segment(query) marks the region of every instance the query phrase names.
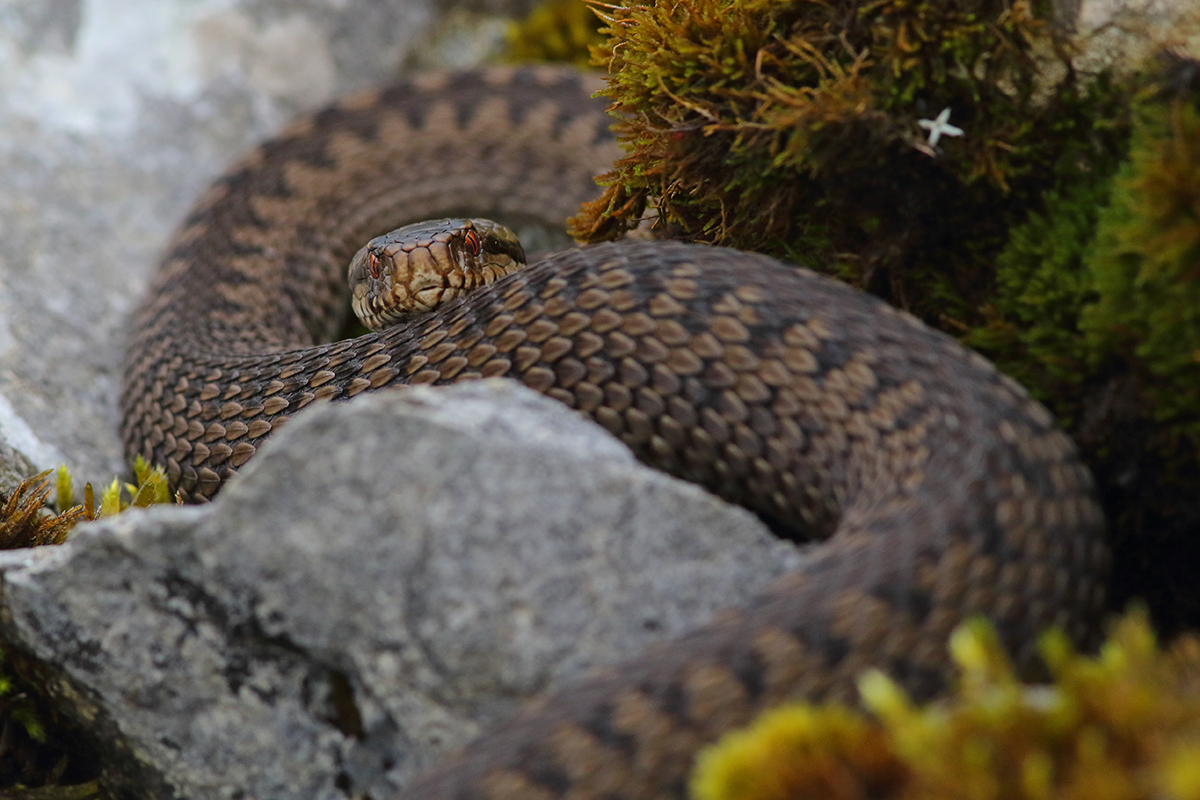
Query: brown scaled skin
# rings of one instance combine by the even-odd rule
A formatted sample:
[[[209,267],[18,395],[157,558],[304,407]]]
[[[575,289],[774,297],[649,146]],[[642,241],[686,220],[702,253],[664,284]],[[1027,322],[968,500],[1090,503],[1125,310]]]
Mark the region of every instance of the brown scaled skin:
[[[297,409],[321,399],[342,399],[385,386],[508,376],[578,409],[627,442],[646,463],[699,483],[803,536],[826,538],[810,565],[775,582],[758,601],[640,659],[558,692],[417,782],[406,798],[682,797],[696,748],[786,698],[853,698],[855,677],[867,666],[881,667],[921,698],[942,690],[948,674],[946,635],[969,614],[988,616],[1021,666],[1030,667],[1037,632],[1057,623],[1079,643],[1088,640],[1099,614],[1107,555],[1090,477],[1046,411],[980,357],[873,298],[762,256],[673,242],[625,242],[558,254],[405,326],[334,344],[317,344],[339,320],[342,266],[363,240],[402,223],[397,208],[427,217],[458,214],[465,196],[483,202],[472,211],[504,218],[504,211],[559,221],[595,191],[588,178],[614,156],[593,100],[568,72],[546,71],[420,78],[421,85],[360,99],[299,124],[221,179],[183,225],[137,318],[127,361],[123,433],[128,453],[162,465],[191,498],[206,497]]]

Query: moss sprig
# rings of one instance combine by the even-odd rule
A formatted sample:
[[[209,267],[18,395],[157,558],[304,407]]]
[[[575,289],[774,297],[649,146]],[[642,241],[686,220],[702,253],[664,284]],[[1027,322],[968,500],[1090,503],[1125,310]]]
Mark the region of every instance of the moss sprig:
[[[32,741],[39,743],[46,743],[46,730],[40,717],[37,713],[32,700],[19,689],[15,680],[5,670],[5,651],[0,647],[0,728],[6,728],[14,724],[19,726]]]
[[[68,508],[57,514],[51,514],[45,510],[49,495],[49,469],[22,481],[0,507],[0,549],[10,549],[62,543],[75,524],[86,517],[86,510],[81,507]]]
[[[103,493],[97,516],[111,516],[130,508],[144,508],[156,504],[164,504],[172,502],[167,476],[161,467],[153,467],[139,455],[134,463],[135,483],[122,482],[116,477]],[[182,498],[178,496],[174,499],[177,504],[182,504]]]

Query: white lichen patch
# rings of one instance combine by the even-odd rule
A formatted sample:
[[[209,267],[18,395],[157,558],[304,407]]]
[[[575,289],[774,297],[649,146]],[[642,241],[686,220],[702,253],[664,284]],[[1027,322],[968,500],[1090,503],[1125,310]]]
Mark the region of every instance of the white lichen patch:
[[[173,99],[184,103],[194,98],[200,89],[195,48],[188,47],[183,33],[199,14],[230,4],[225,0],[211,0],[186,5],[145,0],[120,3],[86,0],[80,5],[78,26],[68,48],[39,49],[26,54],[0,30],[0,74],[12,76],[2,94],[9,113],[33,119],[45,127],[83,134],[105,133],[117,136],[134,128],[146,98]]]
[[[232,74],[246,77],[254,89],[269,97],[302,107],[312,107],[331,98],[335,88],[336,71],[325,34],[308,18],[294,15],[259,28],[248,16],[236,10],[209,15],[198,20],[191,30],[191,40],[200,56],[199,63],[202,76],[209,80]]]
[[[165,3],[160,0],[83,0],[78,9],[78,23],[69,42],[47,47],[19,39],[20,29],[0,26],[0,107],[6,114],[33,120],[45,128],[87,135],[123,136],[136,129],[146,105],[164,102],[193,104],[214,81],[246,86],[256,95],[294,107],[311,107],[329,99],[334,94],[336,71],[325,34],[311,19],[295,14],[260,24],[238,9],[234,0],[197,0],[185,3]]]

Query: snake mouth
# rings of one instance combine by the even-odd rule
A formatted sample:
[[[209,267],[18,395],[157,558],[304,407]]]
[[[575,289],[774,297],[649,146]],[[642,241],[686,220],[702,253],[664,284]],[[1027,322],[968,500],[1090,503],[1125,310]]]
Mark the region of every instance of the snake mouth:
[[[357,297],[352,303],[353,310],[365,326],[371,330],[378,330],[405,322],[415,316],[432,310],[445,301],[443,288],[439,285],[417,290],[412,293],[405,287],[393,287],[390,292],[373,295],[360,301]]]
[[[455,299],[459,293],[457,289],[441,284],[429,286],[425,288],[416,288],[411,291],[415,311],[428,311],[444,303]]]

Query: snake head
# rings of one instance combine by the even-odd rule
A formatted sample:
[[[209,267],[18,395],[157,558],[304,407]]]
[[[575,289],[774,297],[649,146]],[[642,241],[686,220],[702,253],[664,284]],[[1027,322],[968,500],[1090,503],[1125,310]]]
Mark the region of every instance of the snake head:
[[[524,251],[515,233],[506,227],[487,219],[440,219],[408,225],[372,239],[352,258],[347,275],[355,314],[369,329],[376,330],[404,321],[413,315],[428,312],[526,265]]]

